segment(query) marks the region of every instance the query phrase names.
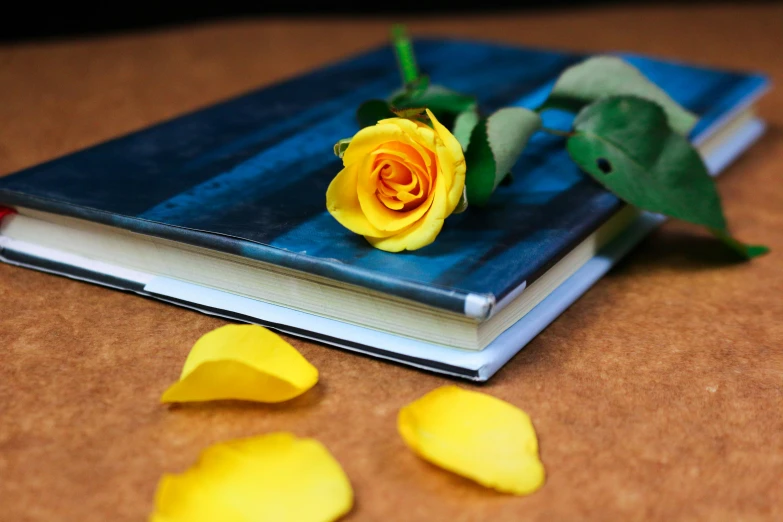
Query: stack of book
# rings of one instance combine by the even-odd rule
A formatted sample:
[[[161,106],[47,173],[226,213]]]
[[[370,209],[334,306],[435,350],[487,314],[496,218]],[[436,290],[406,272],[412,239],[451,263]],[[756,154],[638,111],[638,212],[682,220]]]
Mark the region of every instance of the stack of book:
[[[349,350],[478,381],[485,381],[594,283],[663,218],[628,207],[578,170],[555,135],[536,135],[513,170],[514,182],[497,190],[488,206],[450,217],[436,242],[419,251],[393,254],[373,249],[365,240],[340,226],[325,210],[325,191],[342,164],[331,152],[336,140],[356,133],[355,108],[365,99],[386,97],[399,83],[392,50],[385,47],[288,81],[200,110],[0,179],[0,204],[13,210],[0,219],[0,257],[3,261],[149,296],[216,315],[259,324]],[[635,56],[621,55],[701,119],[690,137],[715,175],[761,136],[765,127],[751,109],[768,85],[761,75],[715,70]],[[585,56],[470,42],[424,40],[416,44],[420,66],[436,83],[479,95],[480,106],[490,111],[505,106],[535,107],[545,99],[559,73]],[[555,127],[569,116],[553,111],[544,114],[545,123]]]

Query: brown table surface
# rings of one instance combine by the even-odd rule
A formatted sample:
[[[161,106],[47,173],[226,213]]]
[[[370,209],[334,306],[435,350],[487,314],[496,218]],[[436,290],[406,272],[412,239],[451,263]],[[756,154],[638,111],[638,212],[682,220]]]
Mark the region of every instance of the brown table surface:
[[[783,517],[783,147],[783,88],[768,95],[758,109],[771,125],[766,136],[719,181],[729,220],[739,237],[771,245],[773,254],[746,264],[733,264],[724,249],[695,228],[673,223],[665,225],[532,342],[486,385],[460,384],[490,393],[527,410],[536,426],[548,479],[542,490],[526,498],[504,496],[422,462],[406,449],[395,429],[398,408],[450,379],[291,339],[322,374],[317,387],[298,399],[276,406],[229,403],[170,408],[157,404],[162,391],[177,377],[193,341],[226,321],[125,293],[5,265],[0,266],[0,520],[143,520],[150,512],[159,475],[186,469],[206,446],[219,441],[280,430],[319,438],[343,465],[355,488],[356,504],[348,520],[613,520],[646,519],[757,520]],[[360,51],[385,41],[388,20],[270,20],[217,23],[148,33],[0,47],[0,172],[8,173]],[[761,70],[783,84],[783,5],[624,8],[416,20],[409,24],[413,33],[469,37],[580,51],[629,50],[721,67]]]

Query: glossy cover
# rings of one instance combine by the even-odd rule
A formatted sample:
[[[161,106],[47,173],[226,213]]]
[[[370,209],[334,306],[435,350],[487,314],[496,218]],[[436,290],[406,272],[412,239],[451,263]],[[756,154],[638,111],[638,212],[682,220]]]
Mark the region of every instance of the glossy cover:
[[[371,248],[363,239],[342,228],[325,210],[325,189],[342,165],[332,152],[334,142],[355,132],[354,110],[364,99],[386,97],[399,83],[392,50],[383,48],[210,107],[0,179],[0,204],[28,207],[73,216],[240,255],[352,283],[463,314],[470,293],[497,302],[523,283],[529,284],[619,209],[622,203],[578,171],[565,152],[560,138],[537,134],[514,169],[515,183],[499,189],[486,209],[470,208],[466,213],[449,218],[436,243],[416,252],[390,254]],[[545,97],[562,69],[584,58],[576,55],[471,42],[424,40],[415,44],[421,68],[438,84],[478,95],[482,109],[489,111],[508,105],[537,106]],[[723,117],[764,88],[766,80],[762,76],[700,68],[639,57],[625,56],[682,104],[702,117],[692,137],[705,137]],[[567,125],[569,119],[562,113],[546,113],[547,125]]]

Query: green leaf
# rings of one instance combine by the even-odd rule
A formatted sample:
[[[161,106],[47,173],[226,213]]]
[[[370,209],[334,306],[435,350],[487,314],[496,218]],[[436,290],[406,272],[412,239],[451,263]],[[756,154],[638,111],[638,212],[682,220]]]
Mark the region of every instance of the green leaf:
[[[763,247],[752,247],[744,245],[730,236],[716,187],[696,149],[682,136],[669,127],[664,110],[656,103],[635,96],[617,96],[600,100],[583,108],[574,120],[574,134],[567,140],[566,147],[573,160],[585,171],[619,198],[637,207],[708,227],[734,249],[747,257],[760,254]]]
[[[353,138],[346,138],[340,140],[334,145],[333,150],[336,157],[342,158],[352,139]]]
[[[453,134],[460,144],[461,144],[463,151],[467,150],[471,134],[476,125],[478,124],[480,117],[475,107],[471,108],[458,114],[454,124]]]
[[[574,120],[575,133],[567,141],[568,152],[579,166],[621,199],[638,207],[716,229],[725,229],[726,225],[717,191],[698,153],[685,138],[671,131],[668,127],[665,113],[657,104],[637,97],[619,96],[600,100],[584,108]]]
[[[532,134],[540,128],[541,120],[539,115],[527,109],[517,107],[500,109],[485,120],[480,120],[473,129],[465,155],[467,169],[466,178],[467,196],[470,203],[479,206],[485,205],[496,188],[507,175],[524,148]]]
[[[724,230],[710,229],[711,233],[723,242],[733,250],[741,257],[745,259],[751,259],[766,254],[771,250],[767,247],[762,245],[748,245],[734,238],[725,231]]]
[[[383,119],[396,117],[392,111],[387,102],[383,100],[368,100],[361,104],[357,110],[357,118],[360,128],[363,128],[377,124],[377,122]]]
[[[466,170],[465,186],[468,201],[478,206],[484,206],[494,190],[494,181],[496,170],[496,163],[489,144],[487,133],[486,119],[482,119],[472,130],[469,146],[465,152]]]
[[[396,108],[425,107],[429,109],[437,115],[440,113],[449,113],[458,114],[475,106],[476,102],[475,97],[462,94],[437,85],[430,85],[425,89],[417,92],[413,90],[406,89],[393,95],[389,103]]]
[[[671,128],[681,135],[687,135],[699,119],[696,115],[684,109],[664,91],[645,77],[640,71],[620,58],[609,56],[596,56],[567,69],[561,74],[548,98],[538,111],[553,108],[577,112],[585,106],[603,97],[622,95],[632,95],[656,102],[664,109]]]
[[[522,152],[530,138],[541,126],[541,117],[536,113],[528,109],[519,107],[502,108],[491,115],[487,121],[487,133],[489,142],[496,164],[496,173],[493,191],[508,174]]]

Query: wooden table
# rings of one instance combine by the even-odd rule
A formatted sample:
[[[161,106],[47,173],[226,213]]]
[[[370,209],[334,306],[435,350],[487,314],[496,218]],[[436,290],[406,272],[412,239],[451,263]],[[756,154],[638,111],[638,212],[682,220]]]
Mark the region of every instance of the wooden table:
[[[321,381],[311,392],[285,405],[269,406],[232,403],[170,408],[157,404],[162,391],[177,378],[192,342],[224,321],[129,294],[4,265],[0,269],[0,520],[143,520],[151,510],[156,483],[162,472],[184,470],[208,444],[282,429],[320,439],[342,463],[353,484],[357,502],[349,520],[461,521],[686,519],[711,520],[783,518],[783,114],[783,89],[778,89],[760,103],[760,113],[771,125],[765,138],[727,172],[719,183],[729,219],[739,237],[770,244],[773,254],[746,264],[732,264],[724,249],[692,227],[671,223],[663,227],[557,320],[485,386],[461,385],[493,394],[528,411],[537,429],[548,479],[544,488],[526,499],[500,495],[427,464],[408,451],[395,431],[397,409],[449,379],[296,340],[291,340],[321,371]],[[230,22],[100,38],[0,47],[0,172],[8,173],[360,51],[385,41],[388,20],[268,20]],[[625,8],[417,20],[408,24],[414,33],[478,38],[579,51],[629,50],[720,67],[761,70],[783,84],[783,5]]]

